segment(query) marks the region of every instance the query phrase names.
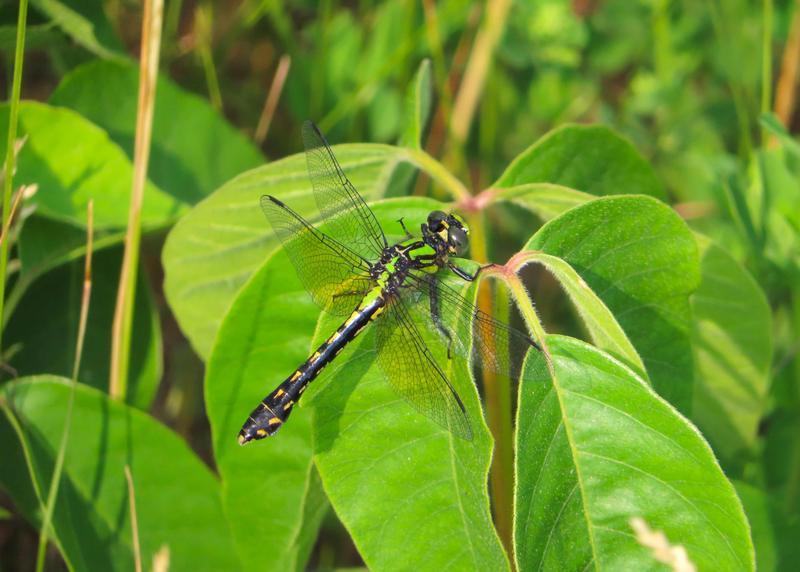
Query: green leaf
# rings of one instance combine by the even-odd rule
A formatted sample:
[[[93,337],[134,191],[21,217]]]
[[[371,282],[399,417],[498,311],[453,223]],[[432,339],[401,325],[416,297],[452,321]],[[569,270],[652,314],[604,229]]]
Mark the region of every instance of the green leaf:
[[[79,44],[99,57],[110,59],[121,59],[125,57],[125,51],[121,42],[116,35],[104,12],[102,2],[98,0],[70,0],[66,2],[55,0],[32,0],[33,7],[46,16]]]
[[[620,359],[635,370],[637,374],[646,378],[645,368],[639,355],[610,311],[570,265],[560,258],[542,253],[535,253],[529,260],[543,265],[557,280],[568,295],[590,335],[594,345]]]
[[[10,520],[12,517],[12,513],[3,507],[0,507],[0,520]]]
[[[632,517],[642,517],[652,529],[663,531],[671,545],[682,545],[699,570],[754,570],[754,557],[747,521],[735,493],[698,431],[655,393],[635,373],[611,357],[582,342],[566,337],[548,336],[548,345],[553,358],[555,376],[543,373],[541,354],[530,352],[520,386],[518,413],[515,544],[519,569],[582,569],[634,570],[651,569],[657,566],[649,550],[638,543],[629,522]]]
[[[26,50],[30,50],[50,46],[56,46],[63,43],[61,32],[54,28],[53,24],[26,25],[25,46]],[[16,39],[17,25],[0,25],[0,52],[5,52],[13,55],[16,45]]]
[[[182,329],[200,356],[207,359],[221,321],[236,293],[275,248],[276,242],[259,206],[259,197],[267,192],[284,200],[302,215],[313,219],[316,209],[303,155],[295,155],[243,174],[225,185],[199,204],[176,224],[168,236],[163,253],[165,272],[165,292],[170,305]],[[397,164],[404,156],[403,149],[382,145],[359,144],[334,147],[334,152],[350,180],[365,198],[373,199],[382,195]]]
[[[572,267],[612,312],[641,357],[657,392],[683,411],[689,410],[692,402],[693,368],[690,338],[691,318],[689,295],[699,286],[700,276],[696,242],[685,223],[666,205],[648,196],[604,197],[573,209],[544,225],[526,245],[525,250],[539,250],[562,259]]]
[[[405,123],[406,127],[401,138],[401,145],[418,149],[422,149],[422,138],[432,110],[432,90],[431,63],[429,59],[424,59],[417,70],[412,87],[408,92],[406,99]]]
[[[97,390],[77,384],[70,435],[53,523],[56,541],[69,567],[75,570],[133,569],[133,558],[129,503],[124,467],[129,465],[133,479],[141,554],[144,562],[150,563],[155,552],[165,545],[170,549],[170,570],[194,570],[199,566],[206,569],[231,570],[242,567],[237,560],[220,499],[220,485],[211,472],[191,451],[183,440],[148,415],[112,400]],[[8,418],[0,422],[0,440],[4,451],[22,446],[27,463],[11,465],[0,463],[0,477],[21,510],[36,524],[40,520],[39,504],[30,489],[31,481],[40,500],[42,491],[48,490],[56,453],[63,431],[70,386],[67,380],[49,376],[19,379],[3,386],[0,395],[5,401],[4,412]]]
[[[94,201],[95,228],[126,227],[133,173],[131,164],[124,154],[108,137],[106,133],[73,111],[32,102],[23,102],[20,107],[20,137],[28,137],[18,156],[15,184],[38,184],[38,191],[26,204],[37,206],[38,213],[80,226],[86,223],[86,206],[90,199]],[[146,227],[166,224],[180,214],[182,205],[179,201],[165,194],[151,184],[147,184],[142,211],[142,222]],[[4,104],[0,108],[0,131],[6,131],[8,122],[8,106]],[[5,153],[5,139],[0,144],[0,152]]]
[[[180,201],[191,204],[196,203],[220,185],[242,172],[260,165],[265,161],[260,152],[245,136],[234,129],[204,100],[182,89],[162,74],[158,80],[153,125],[152,144],[148,168],[148,177],[154,184]],[[133,62],[93,61],[74,70],[64,78],[50,98],[50,104],[71,108],[107,131],[112,140],[123,149],[129,158],[133,159],[139,75],[138,66]]]
[[[417,412],[391,389],[374,360],[374,327],[370,326],[312,385],[303,398],[314,410],[314,434],[315,460],[329,500],[344,523],[368,567],[377,570],[440,570],[447,567],[458,570],[507,570],[508,562],[492,524],[487,486],[492,443],[483,418],[478,394],[470,375],[456,360],[447,360],[445,347],[433,334],[422,330],[423,338],[465,404],[474,435],[471,442],[460,439]],[[402,215],[410,229],[418,226],[431,210],[443,207],[435,201],[406,198],[376,203],[374,212],[386,229],[400,229],[396,221]],[[322,316],[312,346],[325,340],[339,324],[339,319]],[[461,319],[453,334],[463,337],[471,335]],[[447,321],[464,317],[449,315]],[[463,290],[466,282],[456,281]]]
[[[553,183],[595,195],[626,194],[647,194],[663,200],[666,195],[653,168],[641,157],[632,144],[605,126],[568,125],[550,132],[524,151],[512,162],[492,188],[507,188],[530,183]]]
[[[696,382],[692,417],[720,455],[727,460],[733,460],[737,454],[752,451],[757,439],[758,425],[765,410],[772,358],[772,327],[770,309],[763,291],[745,269],[720,247],[701,235],[695,235],[700,249],[702,282],[691,298],[693,317],[692,339]]]
[[[55,268],[32,283],[20,299],[5,328],[4,336],[8,344],[20,344],[20,349],[11,357],[10,365],[21,375],[46,373],[71,377],[75,352],[84,274],[84,261],[79,259]],[[92,288],[84,346],[79,375],[83,382],[102,391],[107,391],[110,366],[110,334],[116,300],[122,252],[121,246],[94,252],[92,264]],[[140,270],[136,293],[136,303],[134,309],[130,380],[127,402],[143,409],[148,408],[155,394],[161,373],[161,333],[159,321],[145,278]]]
[[[40,216],[31,216],[25,220],[18,238],[18,248],[22,271],[23,279],[28,281],[61,264],[84,257],[86,249],[86,230],[66,223]],[[124,231],[101,231],[95,233],[93,245],[96,250],[119,243],[124,239]]]
[[[547,183],[530,183],[495,190],[492,199],[496,201],[508,201],[519,205],[531,211],[546,221],[561,215],[570,209],[581,205],[594,199],[595,196],[559,185]]]
[[[291,263],[281,249],[250,279],[236,298],[222,324],[208,364],[205,386],[207,410],[212,430],[215,458],[223,483],[223,501],[245,569],[259,569],[267,560],[275,570],[303,570],[328,504],[312,463],[311,414],[309,407],[296,407],[289,421],[276,438],[241,447],[237,443],[238,430],[259,401],[306,359],[319,311],[302,287]],[[252,542],[253,522],[258,522],[258,542]]]

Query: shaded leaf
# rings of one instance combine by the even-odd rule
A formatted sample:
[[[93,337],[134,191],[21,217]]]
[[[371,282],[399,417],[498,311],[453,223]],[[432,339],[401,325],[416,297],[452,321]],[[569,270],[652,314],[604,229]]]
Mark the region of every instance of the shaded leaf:
[[[638,543],[628,520],[633,517],[643,518],[652,529],[663,531],[672,545],[682,545],[699,570],[754,570],[754,557],[747,521],[735,493],[699,432],[630,370],[617,361],[582,341],[550,335],[547,342],[553,358],[555,377],[542,373],[541,354],[529,353],[520,386],[518,411],[515,546],[520,570],[540,569],[581,570],[588,568],[619,570],[656,568],[650,550]]]
[[[626,194],[644,194],[663,199],[666,195],[652,166],[641,157],[632,144],[607,127],[598,126],[568,125],[551,131],[523,152],[511,163],[492,188],[507,188],[530,183],[553,183],[595,195]]]
[[[53,523],[56,541],[70,568],[77,570],[133,569],[132,536],[127,488],[123,470],[128,464],[133,476],[141,553],[147,563],[164,544],[169,545],[171,570],[220,569],[229,570],[239,568],[220,498],[220,486],[212,474],[179,437],[146,414],[109,399],[105,394],[78,383],[70,435]],[[56,452],[61,438],[70,386],[66,379],[49,376],[21,379],[3,386],[0,394],[7,404],[3,410],[7,418],[0,425],[0,440],[4,449],[23,446],[27,463],[0,466],[0,478],[26,516],[36,523],[40,519],[39,506],[30,490],[32,478],[36,491],[48,491]],[[16,484],[24,483],[28,490],[16,490]],[[18,476],[27,472],[24,482]]]
[[[21,376],[46,373],[71,377],[74,360],[84,274],[84,263],[82,258],[60,266],[48,272],[32,283],[19,301],[6,326],[4,336],[8,344],[19,344],[20,348],[9,363]],[[110,367],[111,332],[122,256],[122,247],[95,251],[92,264],[92,288],[84,346],[79,375],[85,384],[107,392]],[[161,333],[159,321],[145,278],[140,270],[137,284],[132,333],[131,361],[127,402],[146,410],[154,397],[161,373]]]
[[[688,411],[692,402],[693,368],[690,338],[691,316],[689,296],[698,286],[700,277],[696,243],[685,223],[669,207],[650,197],[604,197],[573,209],[544,225],[526,245],[525,250],[538,250],[562,258],[572,267],[611,311],[642,359],[656,391],[683,411]]]
[[[242,172],[265,162],[260,152],[245,136],[234,129],[203,99],[182,89],[162,74],[158,79],[153,124],[152,144],[148,168],[148,177],[154,184],[180,201],[192,204],[197,202],[217,187]],[[107,131],[112,140],[123,149],[129,158],[133,160],[139,75],[138,66],[133,62],[93,61],[74,70],[65,77],[50,98],[50,104],[71,108]]]
[[[693,417],[720,455],[729,461],[735,456],[753,448],[756,442],[759,421],[765,411],[772,357],[772,331],[770,309],[764,293],[745,269],[720,247],[701,235],[695,235],[700,249],[702,282],[691,298],[693,317],[692,342],[696,376]]]

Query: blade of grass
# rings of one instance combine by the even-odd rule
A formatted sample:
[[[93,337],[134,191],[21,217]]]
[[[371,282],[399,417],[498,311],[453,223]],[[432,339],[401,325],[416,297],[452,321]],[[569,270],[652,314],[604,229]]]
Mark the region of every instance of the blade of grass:
[[[86,251],[84,277],[75,355],[73,366],[70,393],[65,418],[64,427],[54,467],[53,474],[44,511],[38,547],[36,568],[37,572],[43,572],[48,536],[62,474],[65,455],[69,439],[77,380],[83,349],[91,292],[92,281],[91,277],[93,236],[93,203],[91,200],[88,204],[87,217],[87,247]]]
[[[138,526],[138,521],[136,509],[135,490],[132,476],[129,465],[125,465],[124,470],[128,489],[129,505],[132,533],[133,549],[135,568],[135,572],[142,572],[142,565]]]
[[[773,0],[763,0],[762,52],[761,87],[761,100],[760,113],[764,114],[769,112],[771,108],[772,94],[772,39],[773,17]],[[763,146],[766,143],[769,137],[768,131],[762,125],[761,132],[761,142]]]
[[[268,95],[254,135],[254,139],[259,145],[263,143],[268,132],[273,116],[290,68],[291,62],[291,56],[284,54],[280,59],[268,93]]]
[[[195,25],[196,45],[204,72],[210,100],[213,107],[218,111],[222,109],[222,99],[221,92],[211,50],[212,36],[212,27],[213,17],[211,13],[211,5],[207,4],[196,7],[195,16]]]
[[[9,107],[9,124],[8,128],[2,208],[2,228],[6,230],[10,215],[10,210],[15,158],[15,143],[16,139],[20,96],[28,4],[27,0],[20,0],[19,6],[12,89]],[[4,240],[0,246],[0,316],[3,316],[3,305],[5,297],[5,289],[9,242]],[[2,329],[0,329],[0,354],[2,351]]]
[[[145,0],[140,58],[140,75],[134,157],[134,169],[131,198],[125,245],[112,331],[111,365],[109,391],[112,398],[124,400],[126,395],[129,364],[132,322],[141,233],[141,213],[148,166],[159,57],[163,11],[163,0]]]

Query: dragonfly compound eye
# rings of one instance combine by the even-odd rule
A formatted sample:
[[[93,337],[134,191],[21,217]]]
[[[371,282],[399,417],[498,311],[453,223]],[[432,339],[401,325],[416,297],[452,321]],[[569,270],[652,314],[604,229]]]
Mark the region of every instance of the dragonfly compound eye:
[[[453,226],[448,229],[448,242],[451,250],[454,254],[459,255],[463,254],[466,250],[468,246],[468,238],[465,229]]]
[[[427,220],[428,226],[432,232],[437,232],[443,229],[443,223],[447,217],[446,213],[436,210],[438,211],[432,211],[428,216]]]

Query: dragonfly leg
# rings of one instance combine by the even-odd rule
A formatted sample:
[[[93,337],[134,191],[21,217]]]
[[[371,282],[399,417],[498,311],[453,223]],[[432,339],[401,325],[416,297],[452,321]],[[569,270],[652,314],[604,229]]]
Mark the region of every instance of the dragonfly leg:
[[[398,221],[406,235],[405,238],[408,239],[412,238],[413,236],[409,231],[406,226],[404,222],[404,217],[401,217]]]
[[[460,268],[451,262],[447,263],[448,268],[458,276],[463,279],[469,282],[473,281],[476,279],[483,267],[479,268],[475,273],[471,274]]]
[[[432,283],[429,292],[430,313],[433,322],[438,331],[447,339],[447,358],[451,360],[452,334],[444,325],[441,319],[441,312],[440,308],[438,290],[436,286],[436,279],[431,279]]]

